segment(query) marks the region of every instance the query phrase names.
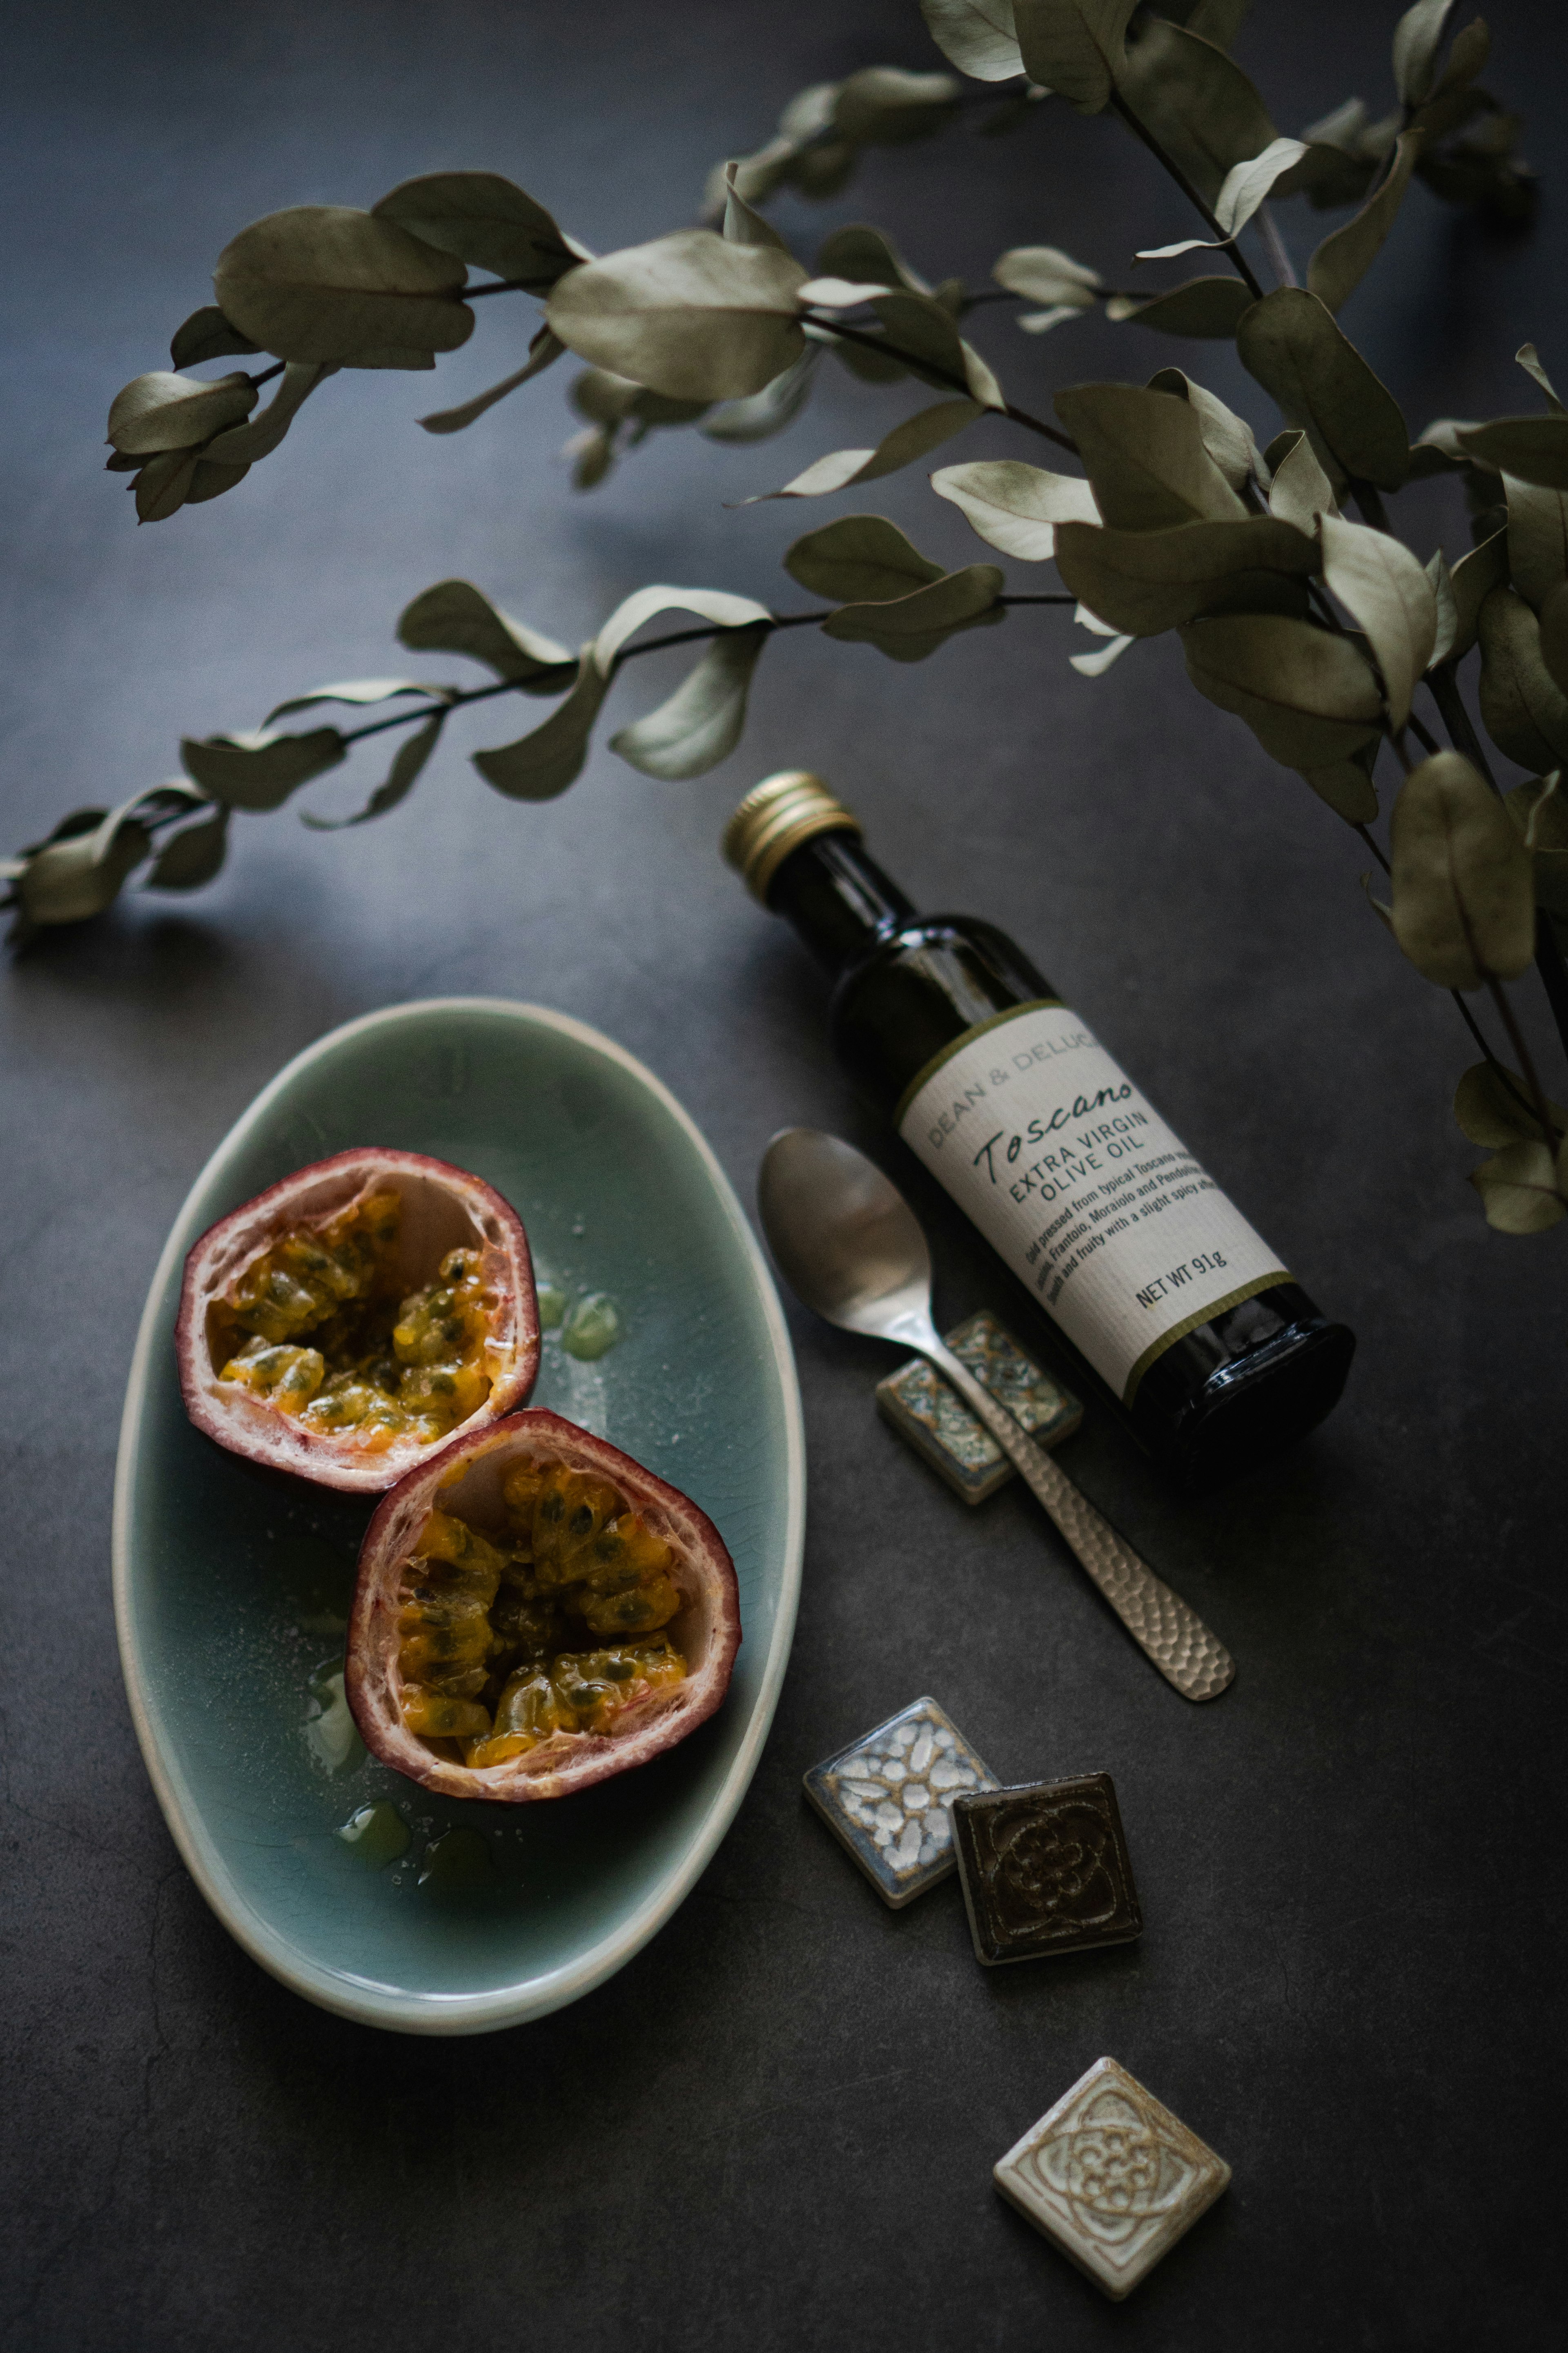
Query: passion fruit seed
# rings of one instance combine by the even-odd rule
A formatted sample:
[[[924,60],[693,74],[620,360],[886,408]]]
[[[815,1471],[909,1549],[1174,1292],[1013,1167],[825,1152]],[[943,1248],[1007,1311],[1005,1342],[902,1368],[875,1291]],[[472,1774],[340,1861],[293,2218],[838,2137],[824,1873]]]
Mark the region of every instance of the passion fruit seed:
[[[581,1361],[594,1361],[605,1355],[620,1336],[620,1315],[609,1295],[599,1293],[588,1294],[574,1304],[562,1325],[561,1343],[567,1353]]]
[[[514,1464],[501,1484],[510,1541],[503,1548],[452,1514],[431,1510],[404,1575],[397,1621],[403,1724],[424,1739],[461,1741],[465,1763],[476,1769],[508,1762],[561,1734],[609,1733],[623,1711],[685,1679],[687,1663],[662,1629],[682,1607],[672,1547],[652,1531],[611,1482],[553,1461]],[[601,1648],[582,1648],[583,1633],[600,1638]]]
[[[367,1452],[384,1451],[401,1434],[434,1442],[471,1418],[489,1398],[492,1384],[482,1361],[493,1299],[481,1280],[479,1251],[455,1249],[440,1261],[437,1282],[398,1302],[388,1284],[401,1217],[400,1196],[388,1190],[352,1205],[323,1229],[292,1228],[246,1269],[217,1310],[218,1353],[228,1353],[219,1377],[238,1383],[318,1433],[348,1434]]]

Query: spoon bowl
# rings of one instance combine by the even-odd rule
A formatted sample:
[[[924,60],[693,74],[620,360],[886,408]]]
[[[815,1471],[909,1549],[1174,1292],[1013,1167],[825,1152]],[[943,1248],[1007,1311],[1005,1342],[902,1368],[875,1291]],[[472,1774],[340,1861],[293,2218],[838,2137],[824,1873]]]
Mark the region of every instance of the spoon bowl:
[[[877,1166],[844,1140],[812,1128],[798,1127],[779,1132],[766,1149],[758,1181],[759,1214],[770,1250],[785,1279],[804,1304],[838,1327],[879,1337],[886,1334],[889,1321],[928,1313],[933,1265],[925,1235],[905,1199]]]
[[[839,1328],[910,1346],[931,1362],[997,1440],[1133,1639],[1174,1687],[1192,1701],[1214,1697],[1234,1676],[1234,1662],[1195,1613],[1156,1575],[943,1342],[931,1318],[932,1263],[927,1240],[912,1210],[883,1171],[845,1140],[800,1126],[775,1134],[764,1155],[758,1183],[762,1227],[779,1271],[804,1304]]]

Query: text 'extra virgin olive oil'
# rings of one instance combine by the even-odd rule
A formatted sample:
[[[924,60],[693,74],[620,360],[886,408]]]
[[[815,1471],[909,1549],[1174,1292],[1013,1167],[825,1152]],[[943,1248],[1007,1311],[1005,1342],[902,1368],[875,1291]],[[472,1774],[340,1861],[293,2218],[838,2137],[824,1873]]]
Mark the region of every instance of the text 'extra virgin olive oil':
[[[842,1062],[1048,1314],[1090,1389],[1109,1399],[1150,1453],[1190,1490],[1217,1486],[1307,1433],[1334,1407],[1355,1345],[1349,1328],[1327,1319],[1073,1010],[1001,930],[969,916],[924,916],[863,850],[858,822],[814,776],[792,772],[765,780],[736,808],[725,836],[725,853],[765,906],[789,921],[831,976],[830,1035]]]

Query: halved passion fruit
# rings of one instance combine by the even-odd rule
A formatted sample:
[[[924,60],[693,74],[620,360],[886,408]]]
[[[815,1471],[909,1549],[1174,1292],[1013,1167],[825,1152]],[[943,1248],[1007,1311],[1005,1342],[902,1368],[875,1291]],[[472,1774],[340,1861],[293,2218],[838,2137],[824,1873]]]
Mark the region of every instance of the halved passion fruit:
[[[566,1795],[641,1764],[680,1741],[719,1706],[740,1641],[737,1582],[718,1531],[694,1504],[615,1448],[546,1409],[530,1409],[457,1440],[403,1479],[379,1505],[365,1538],[348,1634],[345,1692],[359,1731],[373,1754],[417,1781],[450,1795],[522,1802]]]
[[[374,1493],[387,1489],[459,1433],[488,1427],[524,1400],[537,1373],[540,1340],[531,1261],[522,1221],[493,1187],[462,1170],[422,1155],[372,1148],[344,1152],[299,1170],[211,1227],[188,1254],[175,1337],[185,1409],[197,1427],[233,1452],[337,1489]]]

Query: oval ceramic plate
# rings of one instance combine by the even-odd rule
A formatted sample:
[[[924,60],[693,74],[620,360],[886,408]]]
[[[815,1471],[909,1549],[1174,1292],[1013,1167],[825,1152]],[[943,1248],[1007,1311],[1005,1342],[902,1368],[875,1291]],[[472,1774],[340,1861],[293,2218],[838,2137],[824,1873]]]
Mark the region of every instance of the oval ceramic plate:
[[[143,1754],[171,1831],[204,1896],[247,1952],[300,1994],[360,2021],[423,2033],[482,2031],[539,2017],[581,1996],[623,1965],[672,1915],[712,1856],[748,1785],[771,1719],[794,1628],[804,1526],[803,1445],[794,1363],[772,1282],[731,1189],[700,1134],[664,1087],[621,1048],[567,1017],[510,1002],[455,998],[393,1008],[339,1029],[291,1062],[246,1112],[199,1177],[171,1233],[148,1297],[128,1386],[116,1483],[113,1573],[122,1665]],[[524,1808],[435,1799],[366,1756],[341,1700],[342,1640],[360,1536],[374,1502],[313,1489],[221,1451],[187,1423],[176,1384],[172,1330],[185,1252],[210,1222],[300,1165],[361,1143],[417,1149],[471,1169],[495,1186],[524,1219],[539,1279],[573,1296],[607,1292],[620,1309],[623,1336],[598,1362],[577,1362],[550,1334],[534,1398],[610,1440],[694,1497],[720,1527],[738,1569],[744,1640],[726,1705],[675,1750],[603,1788]],[[367,1836],[339,1835],[375,1808]]]

